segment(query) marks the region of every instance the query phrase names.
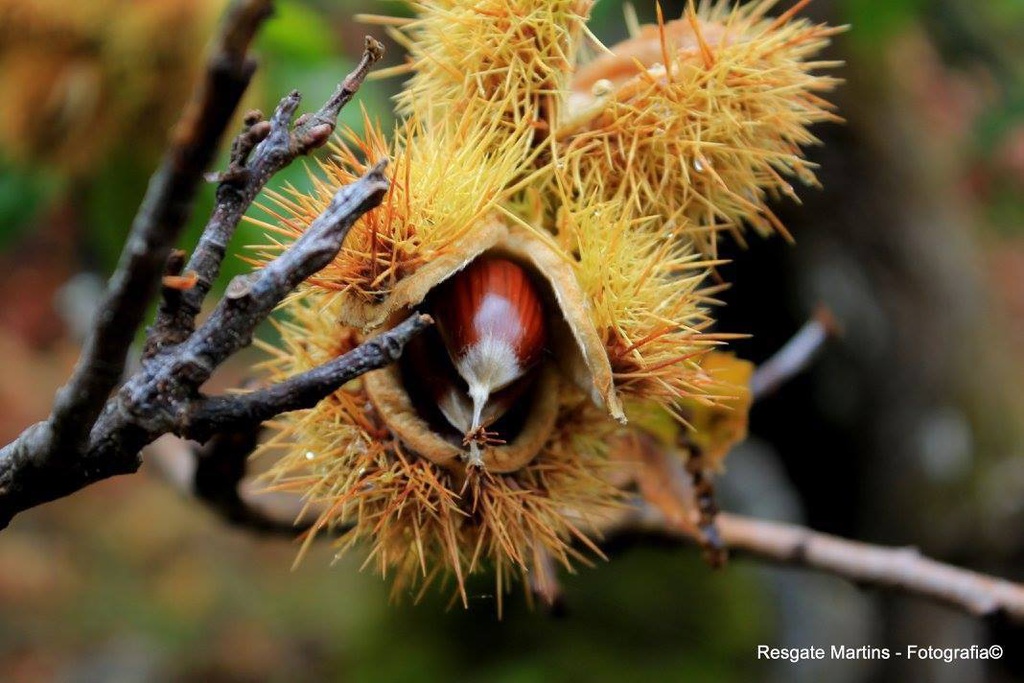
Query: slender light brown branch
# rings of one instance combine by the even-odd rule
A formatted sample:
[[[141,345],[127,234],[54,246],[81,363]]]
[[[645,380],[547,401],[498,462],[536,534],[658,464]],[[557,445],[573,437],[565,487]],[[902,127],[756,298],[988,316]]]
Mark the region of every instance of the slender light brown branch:
[[[756,519],[722,512],[716,520],[722,539],[732,551],[773,562],[808,568],[846,579],[862,586],[879,588],[939,602],[977,617],[1006,619],[1016,624],[1024,624],[1024,585],[1003,579],[948,565],[924,556],[917,549],[887,547],[849,540],[819,532],[797,525]],[[668,522],[658,510],[646,504],[639,504],[635,515],[618,530],[627,534],[632,531],[665,534],[692,542],[699,542],[692,534]]]
[[[787,381],[807,368],[818,355],[829,337],[835,336],[838,332],[838,325],[834,317],[828,309],[822,306],[818,308],[813,317],[780,349],[770,358],[757,368],[750,382],[751,395],[755,402],[770,394]]]
[[[1024,585],[945,564],[924,556],[916,548],[890,548],[844,539],[798,526],[746,518],[724,513],[719,516],[718,522],[726,542],[733,548],[782,563],[806,566],[837,575],[863,585],[869,585],[929,598],[961,609],[977,617],[993,617],[1002,614],[1018,623],[1024,623]]]

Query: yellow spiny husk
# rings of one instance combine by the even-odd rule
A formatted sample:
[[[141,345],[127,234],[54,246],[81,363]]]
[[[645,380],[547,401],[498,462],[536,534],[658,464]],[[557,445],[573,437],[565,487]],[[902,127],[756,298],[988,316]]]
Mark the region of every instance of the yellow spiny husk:
[[[641,33],[577,72],[573,83],[575,108],[554,134],[563,188],[593,192],[631,208],[635,216],[661,215],[711,257],[717,256],[715,233],[726,229],[738,237],[745,224],[761,233],[786,232],[766,203],[782,195],[797,199],[788,176],[812,186],[816,183],[811,164],[802,158],[801,147],[817,142],[808,125],[837,118],[819,93],[831,89],[838,81],[812,72],[836,63],[810,61],[837,30],[788,15],[774,19],[764,14],[775,3],[770,0],[734,9],[729,2],[703,3],[699,11],[691,8],[682,19],[643,28]]]
[[[523,153],[524,135],[488,127],[425,132],[419,119],[409,119],[398,129],[392,143],[367,119],[363,136],[347,130],[343,142],[332,146],[333,158],[318,165],[323,177],[314,176],[314,193],[309,195],[292,190],[267,194],[272,205],[264,207],[275,222],[253,221],[282,238],[258,247],[257,264],[273,258],[327,206],[335,189],[358,178],[378,159],[391,159],[387,172],[391,186],[382,206],[361,218],[352,228],[339,255],[309,282],[316,288],[337,293],[344,302],[339,312],[339,321],[359,327],[378,326],[396,307],[409,303],[393,297],[397,285],[426,266],[434,268],[454,257],[458,266],[464,265],[462,254],[485,242],[488,222],[521,169],[517,162]]]
[[[594,198],[561,207],[556,236],[565,250],[575,255],[574,270],[588,301],[592,319],[603,341],[619,390],[625,395],[657,399],[670,413],[681,397],[705,395],[707,382],[700,373],[700,358],[717,340],[705,332],[712,323],[701,287],[711,263],[702,260],[684,241],[680,241],[655,218],[637,219],[618,202]]]
[[[447,118],[454,106],[478,105],[484,121],[506,121],[513,129],[524,121],[543,132],[554,119],[574,64],[593,0],[446,0],[441,2],[413,2],[418,18],[397,26],[388,18],[366,17],[368,21],[392,24],[391,35],[409,51],[409,62],[396,71],[412,75],[398,99],[399,112],[408,116],[424,116],[431,112]]]

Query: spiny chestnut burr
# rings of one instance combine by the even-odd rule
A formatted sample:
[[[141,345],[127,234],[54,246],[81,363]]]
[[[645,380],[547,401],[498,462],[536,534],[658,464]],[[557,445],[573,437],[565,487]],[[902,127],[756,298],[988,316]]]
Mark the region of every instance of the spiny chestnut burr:
[[[477,259],[439,286],[433,299],[436,324],[453,365],[468,387],[466,394],[449,391],[439,399],[439,407],[449,421],[464,432],[470,447],[469,464],[482,465],[478,442],[490,438],[485,428],[502,415],[521,394],[513,384],[525,376],[541,359],[546,341],[546,327],[540,295],[526,271],[519,264],[504,258],[486,256]]]

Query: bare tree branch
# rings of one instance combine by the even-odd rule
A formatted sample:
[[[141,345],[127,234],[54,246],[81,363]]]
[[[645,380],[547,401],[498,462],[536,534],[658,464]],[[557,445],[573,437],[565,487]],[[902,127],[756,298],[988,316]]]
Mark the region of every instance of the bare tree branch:
[[[924,556],[916,548],[894,548],[853,541],[822,533],[797,525],[756,519],[723,512],[717,516],[716,523],[725,545],[733,551],[774,562],[816,570],[849,580],[859,585],[898,592],[939,602],[977,617],[1004,618],[1013,623],[1024,624],[1024,585],[942,563]],[[702,542],[689,528],[670,523],[658,509],[638,501],[635,514],[624,520],[615,532],[626,534],[637,532],[662,534],[696,543]]]
[[[165,432],[190,437],[191,414],[208,400],[198,390],[222,361],[251,341],[252,332],[292,288],[321,267],[338,252],[349,227],[358,217],[379,203],[388,185],[379,165],[356,182],[340,189],[329,207],[294,244],[258,273],[239,277],[208,321],[183,343],[149,359],[138,373],[131,378],[107,404],[93,427],[88,447],[68,462],[28,457],[16,458],[0,457],[0,480],[6,484],[0,491],[0,524],[5,525],[16,512],[69,494],[87,485],[112,476],[134,472],[139,467],[139,450]],[[207,419],[206,427],[213,432],[219,426]],[[325,383],[320,383],[321,398],[329,392]],[[396,345],[385,358],[401,351]]]
[[[295,522],[302,505],[297,497],[286,496],[296,504],[269,510],[264,510],[265,494],[257,504],[247,492],[246,476],[249,456],[257,444],[262,422],[283,412],[308,408],[352,379],[397,360],[407,342],[433,322],[427,315],[413,315],[402,323],[324,365],[275,385],[239,395],[211,397],[195,405],[189,417],[189,424],[185,431],[196,441],[207,441],[202,446],[177,440],[154,445],[153,449],[171,483],[205,503],[230,524],[262,534],[286,533],[293,536],[307,528]],[[184,457],[189,463],[180,462]]]
[[[131,227],[130,234],[80,358],[67,384],[58,392],[48,426],[39,432],[49,443],[44,446],[56,457],[71,455],[89,431],[110,393],[122,379],[127,354],[163,273],[165,263],[189,216],[203,172],[215,156],[222,136],[257,66],[248,53],[250,42],[271,11],[271,0],[238,0],[231,5],[208,60],[205,75],[174,129],[171,144],[151,182]]]
[[[255,62],[247,55],[251,40],[271,11],[271,0],[235,0],[230,6],[212,47],[202,80],[174,130],[169,149],[149,185],[132,227],[120,260],[84,346],[83,352],[67,384],[57,394],[50,418],[28,428],[16,440],[0,449],[0,528],[4,528],[13,514],[25,507],[13,501],[35,480],[52,481],[58,491],[72,488],[62,472],[73,467],[95,421],[124,371],[127,353],[161,277],[170,251],[186,220],[204,169],[215,154],[220,138],[255,70]]]
[[[260,271],[235,279],[210,317],[196,330],[194,318],[219,271],[228,243],[240,219],[271,176],[299,156],[325,144],[336,125],[336,118],[382,53],[382,45],[367,37],[363,58],[319,111],[291,123],[301,99],[295,91],[282,100],[268,123],[258,112],[247,115],[245,128],[235,141],[228,170],[220,176],[216,207],[188,266],[182,254],[170,251],[189,212],[198,183],[255,68],[246,52],[253,36],[270,11],[270,0],[236,0],[229,10],[208,63],[206,77],[178,125],[168,154],[153,178],[74,375],[57,397],[51,419],[33,426],[0,451],[0,529],[22,510],[69,494],[103,478],[136,471],[140,463],[139,451],[165,432],[190,437],[202,427],[204,439],[222,432],[224,439],[250,415],[272,416],[243,396],[205,397],[199,389],[226,358],[251,343],[253,332],[289,292],[335,257],[355,220],[379,204],[388,187],[381,161],[359,180],[339,190],[328,207],[292,245]],[[311,405],[357,374],[394,360],[410,337],[429,323],[429,319],[416,317],[409,324],[332,363],[324,370],[268,390],[281,407]],[[113,397],[108,396],[124,372],[128,349],[162,277],[164,301],[155,324],[149,331],[141,367]],[[208,454],[225,451],[212,443]]]
[[[167,354],[156,356],[147,362],[153,373],[169,382],[184,374],[187,378],[186,383],[196,388],[206,381],[217,366],[234,353],[250,344],[254,330],[296,286],[328,264],[338,252],[352,225],[364,213],[379,204],[389,185],[382,172],[387,162],[380,162],[358,181],[339,190],[324,211],[289,248],[259,271],[235,277],[229,285],[223,298],[207,320],[179,347]]]

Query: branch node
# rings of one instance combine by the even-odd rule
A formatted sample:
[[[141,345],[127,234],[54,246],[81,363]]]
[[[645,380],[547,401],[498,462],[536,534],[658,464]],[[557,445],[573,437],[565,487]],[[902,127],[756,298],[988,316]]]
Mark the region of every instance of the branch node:
[[[292,90],[289,94],[284,97],[279,103],[272,118],[271,123],[274,129],[281,128],[286,128],[291,122],[301,102],[301,93],[297,90]]]
[[[385,53],[385,49],[383,44],[372,36],[366,35],[364,38],[364,52],[368,57],[374,63],[382,59]]]
[[[180,274],[186,262],[187,254],[185,250],[175,248],[170,251],[166,262],[164,271],[165,275],[176,275]]]
[[[181,291],[186,291],[196,286],[199,278],[198,273],[191,270],[183,274],[179,275],[167,275],[162,278],[162,286],[166,289]]]
[[[231,300],[236,300],[241,299],[249,295],[253,285],[258,277],[258,273],[249,273],[236,276],[231,280],[225,292],[225,298]]]

